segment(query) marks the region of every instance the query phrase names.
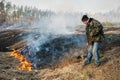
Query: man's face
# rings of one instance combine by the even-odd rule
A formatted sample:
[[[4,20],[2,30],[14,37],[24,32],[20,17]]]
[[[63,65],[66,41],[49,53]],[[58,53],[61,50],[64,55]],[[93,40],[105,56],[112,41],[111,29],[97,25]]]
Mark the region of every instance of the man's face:
[[[85,24],[89,23],[88,22],[88,20],[82,22]]]

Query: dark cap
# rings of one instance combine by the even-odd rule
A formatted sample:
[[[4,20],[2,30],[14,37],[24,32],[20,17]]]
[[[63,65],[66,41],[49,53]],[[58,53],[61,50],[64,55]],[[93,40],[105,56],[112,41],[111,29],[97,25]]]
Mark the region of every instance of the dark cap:
[[[80,20],[83,21],[87,21],[89,19],[87,15],[83,15],[82,19]]]

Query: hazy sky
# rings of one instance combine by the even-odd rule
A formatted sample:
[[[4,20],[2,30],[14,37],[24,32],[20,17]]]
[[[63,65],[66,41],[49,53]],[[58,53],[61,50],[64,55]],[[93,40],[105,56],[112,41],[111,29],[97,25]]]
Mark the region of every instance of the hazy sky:
[[[92,13],[99,12],[104,12],[114,9],[118,7],[120,7],[120,0],[6,0],[9,1],[17,5],[21,5],[34,6],[40,9],[46,9],[54,11],[66,11],[71,12],[72,10],[72,12],[76,11],[81,12],[88,12]]]

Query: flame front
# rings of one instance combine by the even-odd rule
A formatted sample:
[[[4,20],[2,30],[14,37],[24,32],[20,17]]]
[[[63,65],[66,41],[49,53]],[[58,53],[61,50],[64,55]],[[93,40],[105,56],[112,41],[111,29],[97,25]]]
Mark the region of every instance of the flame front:
[[[18,50],[15,50],[9,55],[12,56],[20,60],[20,65],[16,67],[20,70],[26,70],[31,71],[32,70],[32,66],[31,68],[32,64],[28,61],[27,61],[25,57],[21,54],[20,54]]]

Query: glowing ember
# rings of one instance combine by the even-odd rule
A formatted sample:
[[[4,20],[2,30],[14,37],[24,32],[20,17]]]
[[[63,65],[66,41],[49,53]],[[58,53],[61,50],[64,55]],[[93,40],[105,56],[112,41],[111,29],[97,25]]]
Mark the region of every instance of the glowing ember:
[[[20,54],[18,50],[15,50],[9,55],[12,56],[20,60],[20,64],[22,65],[16,67],[20,70],[26,70],[31,71],[32,69],[32,64],[26,60],[26,58],[22,55]]]

